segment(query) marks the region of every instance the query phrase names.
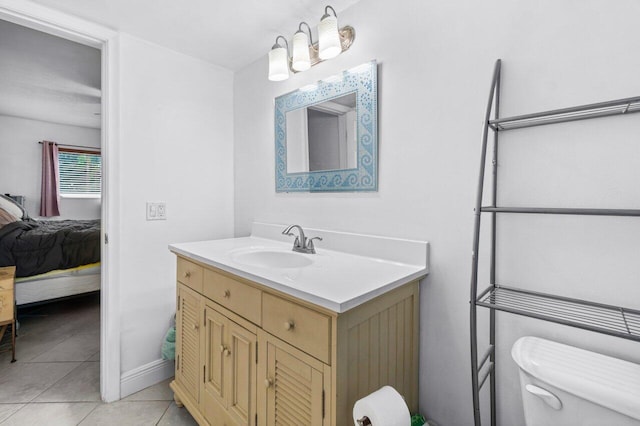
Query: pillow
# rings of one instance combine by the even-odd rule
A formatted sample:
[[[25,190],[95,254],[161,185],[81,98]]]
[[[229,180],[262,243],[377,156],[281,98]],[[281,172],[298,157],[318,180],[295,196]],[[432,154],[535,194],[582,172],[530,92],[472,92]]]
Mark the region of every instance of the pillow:
[[[20,219],[19,218],[10,213],[6,210],[2,208],[0,208],[0,229],[6,225],[10,223],[16,222]]]
[[[0,194],[0,208],[4,210],[17,218],[22,220],[30,218],[25,209],[14,201],[14,200],[4,195]]]

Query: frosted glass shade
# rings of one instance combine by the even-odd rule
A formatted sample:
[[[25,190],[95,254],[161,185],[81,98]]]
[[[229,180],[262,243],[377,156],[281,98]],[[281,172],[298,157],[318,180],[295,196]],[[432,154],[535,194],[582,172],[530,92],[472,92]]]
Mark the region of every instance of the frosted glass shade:
[[[338,30],[338,22],[337,17],[329,15],[325,15],[318,25],[319,47],[319,58],[324,60],[336,57],[342,52],[342,48]]]
[[[269,53],[269,73],[268,78],[272,81],[282,81],[288,79],[289,75],[288,60],[288,55],[287,50],[283,47],[274,47]]]
[[[304,71],[310,68],[311,66],[310,60],[309,45],[307,34],[301,31],[299,31],[294,34],[293,39],[293,43],[292,52],[293,50],[292,68],[296,71]]]

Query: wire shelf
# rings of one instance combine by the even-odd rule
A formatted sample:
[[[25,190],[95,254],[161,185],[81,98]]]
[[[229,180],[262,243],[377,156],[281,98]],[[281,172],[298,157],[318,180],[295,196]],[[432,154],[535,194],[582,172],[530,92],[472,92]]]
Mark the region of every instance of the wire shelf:
[[[497,119],[489,121],[489,126],[495,130],[508,130],[560,123],[629,113],[640,112],[640,97],[628,98],[555,110],[547,111],[524,115]]]
[[[503,311],[606,334],[640,342],[640,311],[636,310],[547,294],[500,286],[490,287],[477,298],[476,305]]]

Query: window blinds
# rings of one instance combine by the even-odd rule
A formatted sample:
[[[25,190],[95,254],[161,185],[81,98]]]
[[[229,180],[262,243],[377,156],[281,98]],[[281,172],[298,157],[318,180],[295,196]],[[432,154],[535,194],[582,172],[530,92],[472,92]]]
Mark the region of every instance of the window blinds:
[[[60,187],[60,195],[101,195],[101,157],[99,153],[77,152],[60,149],[58,157],[59,161]]]

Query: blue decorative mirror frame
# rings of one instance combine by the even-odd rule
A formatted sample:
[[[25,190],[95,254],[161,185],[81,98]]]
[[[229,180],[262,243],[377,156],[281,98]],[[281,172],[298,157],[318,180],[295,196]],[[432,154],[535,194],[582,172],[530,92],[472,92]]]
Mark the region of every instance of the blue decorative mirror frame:
[[[275,98],[275,152],[276,192],[303,192],[376,191],[378,182],[377,169],[378,164],[377,153],[378,148],[377,127],[377,65],[375,60],[346,71],[340,75],[320,81],[309,90],[300,89]],[[316,105],[340,98],[355,93],[356,115],[355,123],[357,152],[354,156],[354,163],[345,168],[311,171],[292,171],[288,167],[287,147],[287,113]]]

